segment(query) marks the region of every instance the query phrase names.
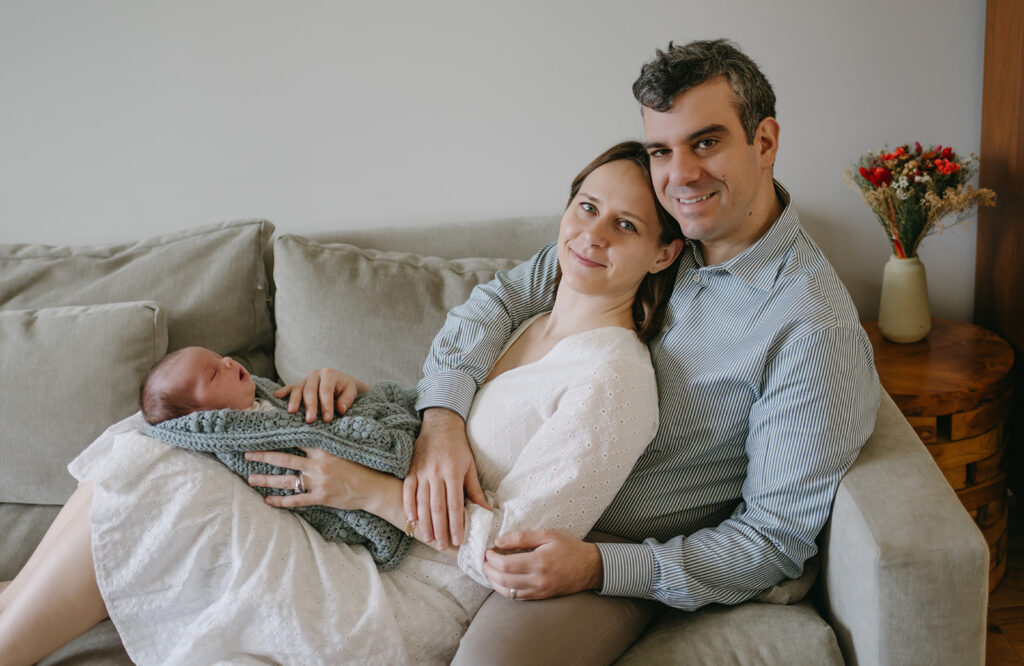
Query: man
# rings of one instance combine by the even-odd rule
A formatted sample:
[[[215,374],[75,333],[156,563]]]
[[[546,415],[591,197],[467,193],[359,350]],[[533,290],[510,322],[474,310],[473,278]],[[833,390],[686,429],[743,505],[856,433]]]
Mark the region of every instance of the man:
[[[825,257],[800,226],[787,191],[772,178],[779,136],[773,89],[754,63],[729,42],[720,40],[669,47],[644,66],[632,89],[642,111],[654,186],[662,205],[678,220],[687,239],[664,333],[649,344],[659,383],[660,430],[595,529],[636,543],[586,543],[557,532],[540,530],[506,535],[488,555],[488,577],[498,592],[512,599],[541,599],[591,589],[609,595],[657,600],[674,607],[692,610],[709,603],[735,604],[751,598],[785,578],[798,578],[806,560],[816,552],[815,539],[827,519],[837,486],[872,430],[880,396],[870,345],[848,294]],[[433,345],[420,386],[424,425],[405,487],[406,510],[432,532],[439,546],[461,542],[464,497],[485,505],[466,440],[464,421],[474,391],[490,369],[510,331],[526,318],[550,307],[555,250],[549,245],[528,262],[476,290],[468,302],[453,310]]]

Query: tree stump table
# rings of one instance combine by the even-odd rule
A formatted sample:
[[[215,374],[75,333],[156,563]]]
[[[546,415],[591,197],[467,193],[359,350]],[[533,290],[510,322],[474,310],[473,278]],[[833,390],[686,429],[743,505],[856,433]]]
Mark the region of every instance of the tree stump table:
[[[1011,406],[1013,351],[1009,344],[990,331],[966,322],[935,318],[929,335],[920,342],[908,344],[893,343],[881,337],[876,322],[863,323],[874,349],[876,366],[883,386],[918,434],[964,505],[981,529],[991,551],[989,589],[993,590],[1005,574],[1007,541],[1007,502],[1005,454]]]

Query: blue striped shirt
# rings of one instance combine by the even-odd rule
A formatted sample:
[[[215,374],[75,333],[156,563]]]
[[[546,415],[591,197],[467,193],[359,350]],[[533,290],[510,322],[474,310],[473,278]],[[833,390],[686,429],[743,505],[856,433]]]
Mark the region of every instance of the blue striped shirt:
[[[721,265],[705,266],[698,243],[690,243],[683,252],[664,332],[649,344],[659,386],[660,429],[594,529],[641,543],[599,544],[604,570],[602,594],[651,598],[685,610],[714,602],[732,604],[751,598],[784,578],[799,577],[806,559],[816,553],[816,538],[827,519],[839,481],[872,431],[880,397],[872,350],[847,291],[820,249],[801,227],[786,190],[775,183],[786,209],[759,241]],[[468,301],[450,312],[425,364],[418,408],[442,406],[466,416],[476,389],[488,373],[512,330],[528,317],[551,307],[551,286],[557,262],[555,247],[549,244],[529,261],[476,288]]]

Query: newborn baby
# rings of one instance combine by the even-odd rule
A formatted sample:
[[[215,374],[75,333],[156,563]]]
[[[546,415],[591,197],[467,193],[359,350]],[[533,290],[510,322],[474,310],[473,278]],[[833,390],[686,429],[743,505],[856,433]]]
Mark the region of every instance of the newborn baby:
[[[202,347],[188,347],[168,355],[148,372],[142,384],[140,400],[147,427],[146,434],[173,446],[209,454],[245,479],[252,474],[279,474],[294,475],[294,471],[245,459],[246,451],[277,450],[305,456],[300,447],[316,447],[343,458],[403,479],[407,471],[421,420],[415,407],[416,389],[404,389],[391,382],[370,386],[353,379],[358,395],[344,415],[327,423],[320,419],[307,423],[299,413],[290,413],[283,399],[290,391],[265,378],[253,376],[235,360]],[[412,539],[382,518],[362,511],[349,511],[326,506],[306,506],[290,509],[298,513],[328,540],[365,545],[379,566],[390,570],[406,555]],[[288,494],[290,490],[249,486],[262,494]],[[306,492],[302,474],[298,474],[294,492]]]

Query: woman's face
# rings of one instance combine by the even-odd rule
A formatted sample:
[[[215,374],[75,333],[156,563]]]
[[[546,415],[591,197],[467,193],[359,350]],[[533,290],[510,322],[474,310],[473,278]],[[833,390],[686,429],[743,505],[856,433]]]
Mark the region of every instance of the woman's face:
[[[645,276],[669,267],[683,245],[680,240],[663,246],[656,206],[648,181],[640,167],[625,159],[603,164],[588,175],[562,217],[559,234],[558,253],[563,285],[581,293],[631,299]]]

